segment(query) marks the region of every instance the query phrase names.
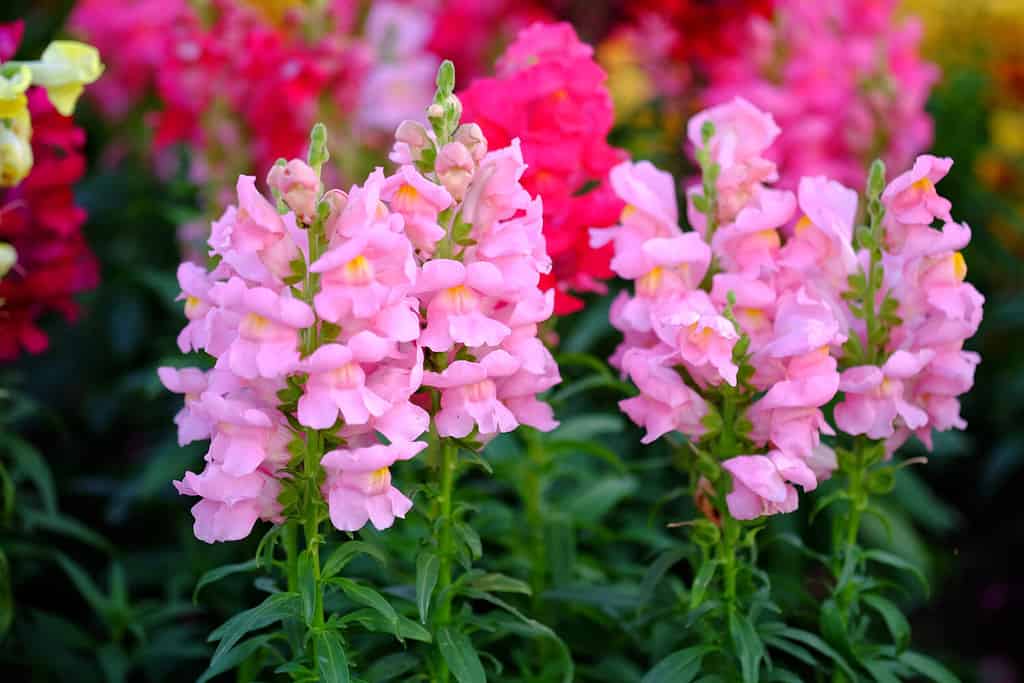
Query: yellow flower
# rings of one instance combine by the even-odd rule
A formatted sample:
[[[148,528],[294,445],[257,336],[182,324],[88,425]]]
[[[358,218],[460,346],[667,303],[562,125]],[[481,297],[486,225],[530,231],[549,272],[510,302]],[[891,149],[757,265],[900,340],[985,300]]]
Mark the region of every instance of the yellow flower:
[[[7,125],[0,124],[0,187],[12,187],[18,184],[27,176],[33,165],[33,156],[31,146],[26,138],[19,135]]]
[[[992,142],[996,148],[1013,155],[1024,155],[1024,113],[1007,109],[999,109],[991,113],[989,123]]]
[[[0,242],[0,278],[3,278],[7,274],[17,261],[17,253],[13,246],[7,243]]]
[[[44,51],[39,61],[27,63],[31,70],[33,83],[45,87],[50,101],[61,115],[70,116],[85,86],[97,80],[104,70],[98,51],[92,46],[75,41],[58,40],[52,42]]]
[[[31,82],[31,72],[25,65],[0,65],[0,119],[9,118],[14,118],[20,114],[27,111],[27,100],[25,93]]]

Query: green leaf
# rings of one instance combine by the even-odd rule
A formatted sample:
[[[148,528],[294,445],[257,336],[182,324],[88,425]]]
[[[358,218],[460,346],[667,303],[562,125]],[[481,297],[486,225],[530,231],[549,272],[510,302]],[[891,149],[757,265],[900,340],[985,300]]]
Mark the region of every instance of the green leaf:
[[[529,596],[532,592],[530,586],[523,581],[498,573],[487,573],[472,579],[467,585],[471,588],[486,592],[503,592],[520,593]]]
[[[109,602],[86,572],[77,564],[65,556],[58,554],[56,560],[68,576],[80,594],[94,611],[101,616],[105,617],[109,608]]]
[[[420,666],[420,659],[410,654],[404,653],[396,653],[375,659],[373,663],[366,669],[365,677],[369,683],[383,683],[387,681],[392,681]]]
[[[57,501],[56,490],[51,472],[45,460],[31,444],[13,435],[5,435],[1,443],[5,444],[10,452],[15,466],[15,474],[20,473],[30,480],[38,492],[42,501],[44,510],[50,515],[57,515]]]
[[[421,622],[426,625],[429,612],[432,594],[438,581],[439,565],[439,559],[434,553],[422,552],[417,559],[416,584],[416,600]]]
[[[308,626],[312,626],[317,599],[317,584],[313,569],[312,558],[308,549],[299,554],[297,565],[297,580],[301,598],[303,619]]]
[[[765,679],[766,683],[776,682],[785,683],[803,683],[802,679],[794,673],[784,669],[775,669],[766,674]]]
[[[878,683],[900,683],[900,679],[891,671],[891,663],[884,662],[876,660],[867,660],[860,663],[871,675],[874,680]]]
[[[816,667],[817,663],[813,655],[804,648],[790,641],[772,635],[764,637],[764,642],[769,647],[784,652],[794,658],[812,667]]]
[[[927,679],[936,683],[960,683],[960,680],[951,672],[935,659],[926,656],[912,651],[907,651],[900,655],[898,659],[903,664],[909,667]]]
[[[26,526],[26,530],[30,532],[38,528],[64,536],[111,553],[113,549],[106,539],[77,520],[57,513],[50,514],[23,507],[20,511]]]
[[[699,646],[677,651],[663,659],[643,677],[641,683],[688,683],[694,679],[700,670],[700,665],[704,656],[715,649],[709,646]]]
[[[929,585],[927,580],[923,573],[915,566],[906,560],[896,555],[885,551],[872,549],[864,552],[864,558],[870,560],[898,569],[906,571],[914,575],[916,579],[920,582],[927,597],[930,591]]]
[[[216,676],[237,667],[259,650],[267,645],[273,638],[277,637],[276,634],[263,634],[240,642],[226,655],[221,658],[216,664],[212,663],[201,676],[197,679],[197,683],[205,683]]]
[[[350,676],[347,658],[341,641],[337,633],[327,631],[319,631],[314,636],[314,643],[316,654],[316,663],[320,681],[335,683],[348,683]]]
[[[205,572],[200,578],[193,592],[192,599],[193,604],[196,604],[200,590],[204,587],[230,575],[243,572],[254,571],[258,566],[256,558],[245,562],[221,566]]]
[[[863,601],[878,612],[882,617],[894,641],[898,653],[908,648],[910,638],[910,624],[900,609],[893,603],[884,597],[874,594],[863,595]]]
[[[339,572],[353,559],[360,554],[365,554],[375,559],[382,565],[386,565],[387,557],[381,549],[369,543],[350,539],[333,551],[324,564],[321,573],[322,580],[329,579]]]
[[[477,560],[482,557],[482,543],[479,534],[469,525],[462,523],[457,523],[452,526],[455,534],[468,549],[472,558]]]
[[[210,667],[212,668],[231,652],[240,639],[248,633],[285,619],[299,617],[302,604],[298,593],[284,592],[268,596],[260,605],[235,615],[212,632],[208,638],[208,642],[220,641],[211,659]]]
[[[714,576],[718,561],[707,561],[701,567],[694,578],[691,588],[689,608],[694,609],[700,605]]]
[[[459,683],[486,683],[486,675],[479,657],[468,636],[461,632],[448,627],[441,627],[437,633],[437,640],[440,651],[452,674]]]
[[[358,603],[375,610],[390,624],[395,635],[401,637],[398,631],[398,615],[388,600],[375,590],[342,577],[335,577],[330,583],[338,585],[349,598]]]
[[[743,683],[758,683],[759,662],[764,655],[764,645],[750,620],[747,616],[732,612],[729,616],[729,624],[730,634],[736,654],[740,661]]]
[[[686,546],[676,546],[660,554],[650,565],[646,571],[641,585],[642,601],[646,604],[653,598],[657,586],[670,568],[683,559],[693,554],[693,550]]]
[[[340,619],[341,623],[357,622],[364,626],[367,630],[395,635],[396,631],[394,624],[390,623],[377,611],[371,608],[365,608],[348,613]],[[400,640],[406,638],[423,642],[431,642],[432,638],[430,633],[422,626],[416,622],[403,616],[399,615],[397,630],[397,636]]]
[[[600,480],[566,502],[566,511],[575,519],[585,523],[596,523],[622,500],[633,493],[637,487],[637,481],[631,477],[607,477]]]
[[[854,652],[843,616],[835,600],[829,598],[821,606],[819,621],[819,628],[824,639],[845,657],[853,658]]]
[[[844,673],[850,681],[856,681],[857,677],[853,670],[841,655],[824,641],[816,635],[807,631],[789,627],[781,629],[778,633],[779,636],[805,645],[832,659],[836,664]]]

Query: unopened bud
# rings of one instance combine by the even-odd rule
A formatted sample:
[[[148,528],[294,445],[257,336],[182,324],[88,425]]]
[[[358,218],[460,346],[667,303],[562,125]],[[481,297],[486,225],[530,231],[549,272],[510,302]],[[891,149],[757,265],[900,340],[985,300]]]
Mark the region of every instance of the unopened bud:
[[[487,153],[487,141],[479,125],[472,123],[467,123],[459,126],[454,135],[454,141],[462,144],[468,149],[475,162],[479,163]]]
[[[13,246],[7,243],[0,242],[0,278],[3,278],[7,274],[17,261],[17,253]]]
[[[12,187],[20,183],[29,173],[33,165],[33,155],[30,143],[11,129],[0,125],[0,187]]]
[[[464,197],[467,189],[473,177],[476,165],[472,155],[465,145],[459,142],[452,142],[443,146],[438,156],[435,168],[441,183],[457,201],[461,201]]]
[[[389,158],[397,164],[413,164],[423,158],[424,151],[433,148],[433,141],[425,126],[415,121],[405,120],[398,127],[395,134],[395,143]]]
[[[435,103],[430,105],[427,109],[427,114],[428,118],[433,119],[439,119],[443,117],[445,112],[444,108],[441,104]]]
[[[325,193],[321,200],[321,205],[326,205],[329,209],[324,223],[325,227],[325,232],[330,238],[336,231],[336,226],[347,206],[348,202],[348,197],[346,193],[339,189],[332,189]]]
[[[320,183],[317,173],[306,163],[296,158],[283,165],[275,164],[270,171],[267,179],[268,185],[278,193],[287,206],[291,209],[306,223],[311,222],[315,216],[316,204],[319,192]]]

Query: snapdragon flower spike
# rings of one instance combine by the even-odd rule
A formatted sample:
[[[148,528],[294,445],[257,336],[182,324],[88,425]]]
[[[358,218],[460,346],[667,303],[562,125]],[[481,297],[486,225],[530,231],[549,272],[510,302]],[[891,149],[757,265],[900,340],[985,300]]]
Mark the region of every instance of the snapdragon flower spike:
[[[611,308],[611,321],[625,336],[610,361],[639,388],[639,395],[621,402],[622,411],[645,430],[644,444],[675,430],[689,438],[703,457],[712,456],[726,472],[724,497],[730,514],[738,520],[791,511],[798,505],[798,489],[812,490],[837,468],[836,454],[822,438],[836,435],[822,410],[843,389],[863,389],[864,397],[835,412],[840,428],[869,429],[880,438],[899,438],[901,424],[908,430],[921,428],[926,410],[907,407],[919,384],[907,379],[897,386],[895,374],[886,384],[882,370],[849,368],[847,340],[866,345],[864,322],[851,313],[852,285],[868,258],[854,243],[858,195],[825,175],[801,179],[797,194],[770,186],[781,174],[770,155],[773,142],[783,134],[770,116],[740,98],[698,114],[687,127],[704,175],[701,183],[687,189],[687,214],[694,232],[683,232],[676,221],[673,179],[646,163],[623,163],[610,172],[612,185],[626,205],[617,227],[592,231],[594,244],[613,244],[612,268],[634,284],[632,293],[622,293]],[[930,227],[901,226],[899,251],[886,256],[883,281],[893,292],[902,291],[900,313],[914,322],[892,331],[891,340],[909,345],[924,338],[945,343],[970,328],[980,314],[971,289],[963,287],[960,262],[944,249],[962,247],[965,232],[949,223],[940,234]],[[943,162],[923,163],[887,195],[900,204],[903,216],[947,219],[944,206],[924,182],[947,168]],[[962,358],[928,383],[941,395],[929,404],[942,424],[955,424],[948,393],[965,385],[973,357]],[[920,375],[932,363],[933,353],[918,354]],[[899,391],[899,403],[885,393]]]
[[[952,221],[950,201],[938,194],[935,184],[948,173],[953,160],[924,155],[916,160],[911,169],[893,179],[879,195],[885,214],[880,226],[885,228],[878,249],[884,269],[883,293],[894,311],[884,315],[886,345],[875,363],[858,363],[855,357],[842,375],[843,400],[835,407],[836,424],[843,432],[884,440],[889,455],[914,434],[930,449],[933,430],[964,429],[967,423],[960,417],[958,397],[970,389],[980,356],[962,347],[977,330],[982,319],[984,298],[966,279],[967,265],[961,253],[971,238],[969,226]],[[851,325],[863,330],[863,323],[851,314]],[[932,227],[936,221],[943,223],[941,228]]]
[[[267,179],[282,212],[258,192],[251,176],[238,179],[238,205],[229,207],[214,225],[208,246],[217,264],[210,272],[186,263],[178,270],[188,322],[178,341],[183,351],[201,349],[217,359],[213,371],[160,369],[160,377],[168,389],[185,395],[185,407],[176,418],[181,443],[210,438],[206,469],[175,483],[181,493],[203,498],[193,509],[196,536],[206,541],[235,540],[248,534],[258,518],[280,524],[291,509],[276,503],[277,493],[317,475],[307,460],[292,457],[313,443],[343,444],[318,459],[326,474],[321,492],[335,527],[352,532],[369,523],[383,530],[408,513],[412,503],[391,484],[390,466],[419,454],[432,418],[441,437],[472,437],[481,442],[525,424],[547,431],[557,426],[550,408],[536,397],[560,381],[557,364],[538,337],[539,325],[551,317],[556,293],[541,291],[541,277],[552,269],[543,234],[543,207],[519,182],[526,168],[518,142],[490,152],[478,126],[438,127],[458,148],[439,155],[437,135],[404,123],[397,134],[394,156],[407,161],[390,177],[377,168],[361,186],[323,192],[317,170],[324,157],[323,131],[315,129],[310,164],[296,160],[276,165]],[[439,410],[433,417],[425,409],[430,389],[440,392]]]

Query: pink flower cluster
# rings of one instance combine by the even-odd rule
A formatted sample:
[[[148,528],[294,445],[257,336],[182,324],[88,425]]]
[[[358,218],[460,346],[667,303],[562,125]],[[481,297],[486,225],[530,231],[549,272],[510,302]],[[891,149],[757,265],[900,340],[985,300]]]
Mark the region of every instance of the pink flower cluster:
[[[899,324],[892,330],[886,359],[879,365],[858,365],[843,372],[840,387],[845,396],[835,409],[836,425],[846,433],[885,440],[889,454],[914,434],[930,448],[932,430],[964,429],[967,423],[961,418],[958,396],[970,390],[980,355],[963,349],[965,341],[976,333],[982,319],[984,298],[970,283],[964,282],[968,268],[960,250],[966,247],[972,235],[969,226],[952,221],[950,202],[938,194],[934,185],[949,172],[953,160],[926,155],[918,158],[912,169],[892,180],[881,197],[886,210],[886,242],[883,252],[885,288],[898,303]],[[931,227],[936,220],[942,223],[941,230]]]
[[[853,187],[862,187],[868,163],[879,156],[892,168],[904,168],[932,141],[932,123],[924,108],[930,91],[939,74],[935,66],[922,60],[918,50],[923,28],[916,19],[896,21],[894,0],[865,3],[854,0],[809,3],[803,0],[776,0],[773,18],[752,14],[739,41],[746,47],[731,54],[723,53],[705,62],[710,85],[702,100],[711,106],[742,96],[773,115],[783,131],[769,157],[783,169],[780,185],[794,190],[802,176],[824,174]]]
[[[496,77],[476,79],[461,95],[466,119],[478,122],[487,138],[496,144],[506,144],[516,136],[522,140],[523,153],[528,166],[522,182],[532,195],[543,198],[545,234],[554,266],[543,287],[556,289],[555,313],[564,314],[580,309],[583,303],[569,292],[605,291],[600,281],[612,276],[608,268],[609,250],[588,248],[588,228],[613,225],[623,205],[607,182],[609,169],[627,156],[624,151],[610,147],[606,140],[615,119],[603,69],[594,61],[592,48],[580,41],[570,23],[549,24],[537,23],[522,31],[497,62]]]
[[[613,271],[634,283],[633,293],[620,293],[611,310],[611,323],[625,335],[611,362],[638,386],[640,394],[619,404],[628,417],[646,429],[645,443],[675,430],[713,450],[720,430],[734,430],[739,440],[757,451],[728,457],[721,465],[732,475],[733,487],[727,498],[730,514],[741,520],[796,509],[798,486],[811,491],[836,468],[836,455],[820,438],[834,433],[820,410],[842,390],[846,395],[834,413],[840,430],[901,443],[913,429],[927,441],[927,428],[963,427],[955,397],[969,388],[977,355],[962,351],[963,341],[975,332],[981,315],[981,296],[963,280],[965,269],[957,251],[969,238],[967,227],[948,222],[941,233],[928,226],[935,217],[950,222],[949,203],[936,195],[932,183],[946,172],[950,162],[922,156],[910,172],[894,180],[884,194],[890,250],[885,254],[885,287],[898,301],[902,322],[892,335],[892,354],[883,367],[853,367],[839,375],[838,362],[848,335],[864,336],[864,320],[854,316],[846,299],[850,276],[868,267],[868,254],[853,247],[858,194],[823,175],[800,179],[797,192],[770,187],[780,174],[766,153],[781,134],[772,117],[741,98],[698,114],[689,122],[689,139],[717,168],[711,209],[699,186],[688,189],[688,214],[694,233],[679,228],[673,178],[646,162],[620,164],[611,171],[612,188],[626,204],[618,227],[591,233],[595,244],[614,243]],[[727,415],[726,400],[740,407],[742,415]],[[704,145],[705,122],[714,124],[714,134]],[[712,226],[705,211],[714,210]]]
[[[537,338],[537,325],[551,315],[554,294],[539,291],[539,277],[550,268],[542,233],[542,208],[518,182],[525,168],[518,144],[491,152],[476,126],[463,126],[438,157],[436,173],[453,187],[444,162],[452,156],[466,160],[459,173],[459,199],[411,164],[409,143],[398,141],[394,155],[405,160],[392,176],[378,169],[360,186],[320,194],[320,180],[313,168],[298,160],[273,167],[267,182],[290,210],[283,214],[256,190],[254,177],[242,175],[237,184],[238,201],[213,226],[209,254],[220,261],[212,271],[184,262],[178,272],[188,322],[177,341],[183,352],[200,349],[217,359],[211,370],[161,368],[160,376],[167,389],[185,395],[185,407],[176,418],[181,443],[210,438],[205,470],[175,483],[181,493],[202,498],[193,508],[196,536],[208,542],[239,539],[248,535],[257,519],[282,522],[278,497],[290,458],[289,444],[302,443],[308,430],[326,431],[341,446],[322,455],[326,475],[323,491],[334,526],[352,532],[369,522],[381,530],[408,512],[412,503],[391,484],[390,465],[413,457],[427,445],[421,438],[430,425],[430,388],[439,390],[439,408],[433,418],[439,436],[487,439],[525,423],[543,430],[556,426],[550,408],[535,396],[560,381],[554,359]],[[400,139],[414,130],[423,144],[434,144],[424,128],[403,123]],[[309,226],[327,208],[322,237]],[[284,396],[297,386],[302,392],[290,408]]]

